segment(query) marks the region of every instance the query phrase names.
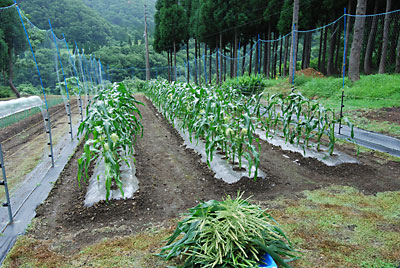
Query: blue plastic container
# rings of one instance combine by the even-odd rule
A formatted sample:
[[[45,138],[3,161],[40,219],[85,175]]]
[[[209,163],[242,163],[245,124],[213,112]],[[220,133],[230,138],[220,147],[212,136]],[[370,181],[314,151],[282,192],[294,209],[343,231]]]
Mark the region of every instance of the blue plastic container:
[[[262,260],[263,264],[262,264],[258,267],[263,268],[278,268],[277,264],[275,262],[271,256],[267,253],[264,256],[263,254]]]

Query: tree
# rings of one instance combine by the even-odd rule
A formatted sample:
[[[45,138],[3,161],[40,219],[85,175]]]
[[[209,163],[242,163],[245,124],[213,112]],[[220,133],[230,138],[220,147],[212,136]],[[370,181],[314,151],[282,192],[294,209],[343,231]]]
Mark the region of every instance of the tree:
[[[292,40],[295,39],[295,43],[292,42],[290,55],[290,59],[289,78],[289,82],[291,82],[292,81],[295,74],[295,67],[293,70],[292,65],[296,66],[296,57],[294,60],[294,55],[297,55],[297,48],[296,44],[298,40],[297,40],[298,35],[296,32],[297,28],[298,30],[299,6],[299,0],[294,0],[293,13],[292,25],[295,25],[295,29],[292,33]]]
[[[388,46],[389,33],[390,13],[387,13],[390,11],[391,7],[391,0],[387,0],[386,3],[386,11],[384,27],[383,43],[382,47],[382,51],[379,68],[379,73],[381,74],[385,73],[386,62]]]
[[[349,65],[349,78],[353,81],[358,81],[360,78],[360,71],[359,73],[360,65],[360,57],[363,39],[364,26],[365,22],[365,16],[357,16],[355,20],[354,29],[353,39],[350,56]],[[356,15],[365,15],[366,11],[366,6],[367,0],[358,0],[357,4]]]
[[[7,51],[7,53],[1,53],[1,63],[2,63],[0,67],[3,74],[7,73],[9,86],[18,98],[20,97],[20,93],[14,85],[13,80],[13,72],[14,64],[16,60],[17,56],[25,50],[27,46],[27,42],[25,34],[18,14],[16,8],[9,8],[2,11],[0,17],[0,28],[2,32],[2,36],[0,40],[0,44],[7,44],[7,46],[1,47],[0,52],[4,52]],[[4,7],[12,5],[14,2],[11,0],[5,0],[0,3],[0,7]]]
[[[375,43],[378,19],[378,16],[373,16],[371,27],[368,39],[366,51],[364,61],[364,70],[365,74],[371,74],[372,72],[372,56]],[[376,14],[378,10],[379,0],[375,0],[374,10],[373,14]]]
[[[154,46],[158,52],[165,51],[171,51],[171,48],[173,48],[174,56],[174,64],[175,68],[174,75],[176,81],[176,53],[180,48],[182,43],[187,35],[186,20],[185,11],[183,7],[179,5],[177,0],[158,0],[156,4],[156,10],[155,19],[156,23],[155,28],[155,35]]]

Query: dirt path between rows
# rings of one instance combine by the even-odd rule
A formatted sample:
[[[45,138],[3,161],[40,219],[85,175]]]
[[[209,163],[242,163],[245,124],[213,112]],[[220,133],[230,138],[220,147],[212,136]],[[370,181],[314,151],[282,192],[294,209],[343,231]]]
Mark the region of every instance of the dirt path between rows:
[[[214,178],[208,167],[200,162],[200,157],[182,146],[183,141],[167,121],[159,114],[151,103],[141,95],[137,98],[146,104],[140,107],[143,118],[144,134],[135,147],[137,176],[140,188],[133,199],[114,201],[109,204],[102,202],[88,208],[83,206],[86,186],[79,188],[76,180],[77,174],[77,159],[82,155],[82,144],[78,149],[62,173],[45,203],[38,208],[34,226],[28,233],[38,239],[50,240],[57,251],[63,254],[79,251],[83,247],[104,238],[132,234],[147,227],[152,223],[164,222],[179,215],[202,200],[217,199],[219,200],[227,194],[236,195],[238,191],[245,191],[245,196],[252,195],[254,200],[266,201],[281,195],[293,197],[300,196],[302,190],[319,188],[330,184],[351,185],[368,193],[389,190],[400,190],[400,163],[389,162],[384,165],[360,157],[363,164],[342,165],[338,167],[328,167],[314,160],[303,158],[297,154],[284,152],[277,148],[262,142],[261,167],[267,174],[267,179],[254,181],[243,177],[238,183],[230,185]]]

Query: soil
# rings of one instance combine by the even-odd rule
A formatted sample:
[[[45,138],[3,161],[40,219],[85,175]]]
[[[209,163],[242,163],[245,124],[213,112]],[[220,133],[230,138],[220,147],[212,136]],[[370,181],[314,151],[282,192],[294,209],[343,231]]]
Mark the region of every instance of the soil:
[[[359,155],[360,164],[345,164],[331,168],[311,158],[304,158],[300,154],[287,152],[263,142],[261,144],[260,168],[267,174],[267,178],[255,180],[244,177],[236,184],[228,184],[214,178],[213,174],[196,153],[183,147],[183,141],[178,134],[146,98],[138,95],[137,99],[146,104],[140,108],[143,118],[144,133],[135,146],[137,176],[140,188],[132,199],[113,201],[109,204],[101,202],[91,207],[83,207],[86,190],[86,185],[78,186],[77,179],[77,160],[82,154],[82,143],[65,168],[46,201],[38,208],[34,227],[27,232],[35,238],[56,241],[54,248],[65,254],[77,252],[85,246],[108,237],[129,235],[147,228],[151,223],[158,224],[177,217],[191,207],[195,206],[198,202],[213,199],[221,200],[227,194],[236,196],[238,191],[245,192],[245,197],[250,196],[257,201],[267,201],[279,196],[298,197],[302,196],[301,190],[314,189],[333,184],[353,186],[368,194],[374,194],[378,192],[400,190],[400,162],[387,161],[383,165],[370,154]],[[339,149],[352,154],[352,150],[344,147]]]
[[[378,110],[368,111],[362,111],[362,116],[369,119],[375,120],[380,122],[384,121],[399,124],[400,126],[400,106],[398,107],[394,107],[382,108]]]
[[[4,154],[7,156],[7,152],[11,152],[19,147],[35,138],[36,136],[41,134],[45,132],[43,117],[41,113],[39,113],[19,121],[18,122],[0,130],[0,142],[2,145]],[[66,112],[64,103],[62,103],[57,105],[50,108],[49,110],[52,128],[58,127],[59,121],[65,117],[66,117]],[[76,111],[78,107],[77,100],[71,100],[71,111],[74,112]]]
[[[296,75],[303,74],[304,76],[316,78],[324,78],[324,75],[320,72],[312,68],[308,68],[298,71],[296,71]]]

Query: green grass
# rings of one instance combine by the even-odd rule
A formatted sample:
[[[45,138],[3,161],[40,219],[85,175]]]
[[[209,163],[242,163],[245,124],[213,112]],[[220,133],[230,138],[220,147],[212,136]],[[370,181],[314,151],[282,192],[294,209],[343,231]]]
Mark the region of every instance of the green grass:
[[[341,186],[333,186],[324,189],[304,192],[305,197],[299,200],[285,199],[278,200],[265,204],[272,208],[270,212],[280,224],[295,245],[304,254],[301,259],[293,263],[294,267],[391,267],[398,267],[400,258],[400,192],[386,192],[373,195],[365,195],[354,188]]]

